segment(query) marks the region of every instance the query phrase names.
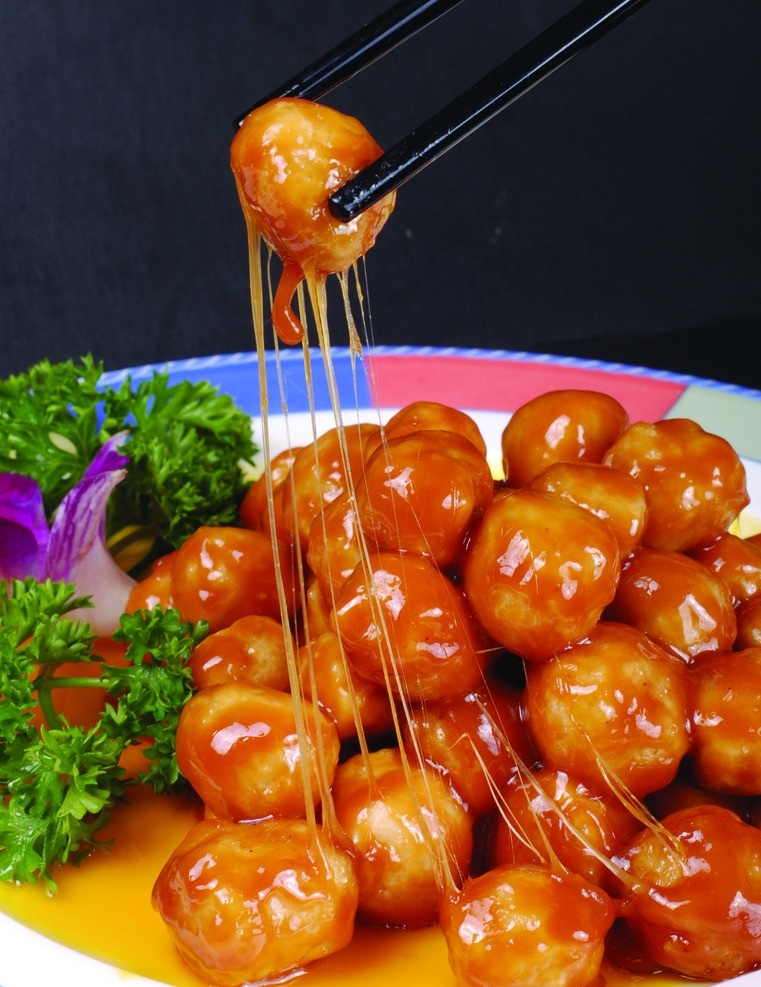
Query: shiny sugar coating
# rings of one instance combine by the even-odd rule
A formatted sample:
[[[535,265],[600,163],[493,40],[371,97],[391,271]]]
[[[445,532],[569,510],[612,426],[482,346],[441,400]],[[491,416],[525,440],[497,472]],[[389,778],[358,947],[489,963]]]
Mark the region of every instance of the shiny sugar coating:
[[[457,433],[441,430],[422,430],[389,439],[369,457],[357,487],[358,520],[367,538],[378,549],[398,549],[430,557],[438,566],[446,568],[456,563],[462,555],[466,537],[472,525],[493,499],[494,483],[486,456],[468,439]]]
[[[188,664],[191,670],[195,688],[203,688],[233,680],[284,691],[289,687],[288,658],[288,637],[290,632],[271,616],[252,614],[240,618],[228,626],[210,634],[194,648]]]
[[[450,963],[458,983],[464,987],[528,987],[545,984],[555,987],[586,987],[597,982],[604,951],[605,936],[615,919],[614,904],[606,894],[577,875],[539,865],[502,865],[466,882],[462,890],[445,898],[442,907],[441,925],[448,946]]]
[[[643,537],[648,515],[646,495],[643,485],[628,473],[595,463],[581,462],[577,463],[555,463],[528,483],[530,489],[553,496],[588,510],[610,526],[618,542],[622,560],[639,546]]]
[[[652,959],[666,968],[696,979],[715,981],[729,979],[761,965],[761,937],[758,930],[761,911],[761,830],[740,820],[734,813],[720,806],[709,805],[681,810],[663,819],[663,830],[643,830],[614,860],[626,872],[620,890],[623,895],[621,911],[631,929],[645,945]]]
[[[305,727],[300,731],[293,700],[290,694],[237,681],[202,688],[187,702],[181,714],[176,737],[177,758],[180,769],[211,813],[218,817],[236,821],[261,819],[268,816],[304,817],[309,800],[316,805],[332,780],[339,754],[339,741],[334,724],[308,702],[300,703]]]
[[[610,526],[587,510],[554,497],[525,488],[498,495],[474,530],[462,567],[464,590],[483,632],[520,657],[532,661],[543,661],[592,630],[614,595],[620,572],[619,545]]]
[[[244,215],[248,223],[281,258],[284,268],[273,308],[273,320],[280,337],[287,343],[299,342],[304,330],[290,309],[290,300],[303,278],[322,279],[328,274],[346,271],[369,250],[394,207],[395,196],[393,192],[349,222],[341,222],[330,213],[328,196],[381,155],[381,149],[359,121],[332,108],[302,99],[289,98],[270,101],[247,115],[231,143],[230,159]]]
[[[421,756],[427,762],[444,771],[450,783],[469,810],[478,816],[496,810],[495,787],[499,791],[507,782],[512,773],[534,760],[534,751],[523,720],[521,691],[490,673],[476,690],[449,700],[436,703],[422,703],[413,707],[403,726],[403,742],[410,758]]]
[[[281,527],[276,531],[280,540],[289,542],[298,540],[303,551],[308,551],[311,528],[325,507],[350,490],[362,474],[368,444],[378,433],[380,426],[364,423],[358,426],[330,429],[318,437],[312,445],[306,446],[295,454],[288,481],[281,484],[279,490]]]
[[[563,462],[584,462],[599,463],[608,449],[629,425],[629,417],[622,405],[613,397],[599,392],[580,389],[563,389],[544,393],[528,401],[514,412],[503,432],[501,441],[504,476],[511,488],[523,486],[554,463]]]
[[[241,617],[256,613],[279,619],[281,611],[278,583],[280,579],[287,601],[287,607],[292,612],[296,604],[292,556],[285,546],[278,545],[275,552],[270,537],[262,532],[230,526],[201,526],[176,551],[172,573],[171,593],[173,602],[185,619],[192,622],[207,621],[212,631],[222,630]]]
[[[547,661],[527,666],[526,705],[530,732],[544,763],[566,771],[593,788],[607,788],[609,774],[639,798],[671,782],[690,746],[686,665],[650,641],[643,632],[624,624],[601,621],[588,636]]]
[[[301,647],[298,654],[299,676],[303,692],[335,726],[341,741],[355,739],[361,731],[369,738],[394,732],[394,706],[385,688],[359,676],[350,668],[339,637],[333,630],[324,630]]]
[[[365,756],[355,755],[338,767],[333,792],[337,820],[356,851],[356,866],[359,885],[359,915],[372,924],[413,928],[434,924],[438,918],[441,888],[447,881],[447,870],[452,879],[459,882],[468,871],[473,847],[473,819],[454,793],[441,773],[413,762],[406,769],[399,748],[384,748]]]
[[[267,820],[253,824],[208,819],[195,825],[170,857],[155,882],[152,899],[182,957],[204,982],[227,987],[248,983],[280,981],[286,974],[295,975],[311,962],[345,947],[352,939],[359,889],[350,855],[324,833],[298,820]]]
[[[653,423],[633,423],[608,450],[603,464],[627,471],[641,482],[646,490],[649,512],[643,542],[647,547],[676,551],[687,551],[710,542],[726,531],[748,502],[745,469],[739,456],[729,443],[721,437],[705,431],[699,424],[689,419],[668,419]]]
[[[497,820],[494,850],[494,864],[550,862],[553,853],[561,865],[599,887],[609,889],[610,872],[606,862],[640,829],[640,824],[614,793],[601,784],[596,788],[591,788],[559,768],[542,767],[529,774],[515,774],[504,790],[505,810]]]
[[[335,602],[332,619],[345,647],[350,665],[360,675],[381,686],[389,688],[397,698],[434,701],[452,698],[479,686],[490,653],[474,622],[462,591],[426,557],[396,552],[370,553],[367,565],[361,564],[344,583]]]
[[[721,578],[731,591],[734,604],[738,606],[761,594],[761,547],[750,540],[725,531],[714,541],[700,546],[690,552],[691,556]]]
[[[691,757],[697,779],[709,789],[736,795],[761,796],[761,744],[758,739],[761,728],[761,647],[750,647],[737,650],[710,652],[698,656],[690,670],[692,728],[693,734]]]
[[[707,567],[683,553],[641,547],[624,561],[621,576],[614,600],[606,612],[606,617],[637,627],[663,648],[688,663],[701,652],[731,649],[736,635],[737,623],[731,592],[725,582]]]

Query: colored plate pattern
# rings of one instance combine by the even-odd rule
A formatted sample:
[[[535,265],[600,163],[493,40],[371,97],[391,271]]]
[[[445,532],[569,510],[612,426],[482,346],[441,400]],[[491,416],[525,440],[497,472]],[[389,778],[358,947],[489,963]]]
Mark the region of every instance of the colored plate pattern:
[[[511,412],[534,396],[552,389],[582,388],[607,392],[621,401],[633,421],[685,416],[731,441],[746,464],[751,501],[745,533],[761,528],[761,391],[674,373],[589,360],[505,351],[380,346],[357,358],[344,348],[332,351],[334,381],[316,354],[311,372],[318,431],[330,426],[330,390],[337,392],[347,423],[355,417],[355,407],[364,421],[382,411],[391,411],[413,400],[428,399],[454,405],[474,414],[483,430],[493,462],[499,463],[499,436]],[[78,987],[145,987],[159,984],[141,960],[130,965],[138,974],[108,964],[97,941],[98,920],[110,911],[108,901],[92,902],[91,956],[59,944],[34,931],[34,913],[27,911],[22,923],[0,911],[0,987],[24,987],[38,983],[77,983]],[[398,977],[413,987],[448,987],[450,981],[438,942],[425,932],[413,934],[391,933],[399,941],[381,961],[381,971],[358,969],[351,953],[336,957],[329,980],[346,985],[387,983]],[[259,426],[259,367],[255,353],[240,353],[138,367],[105,374],[104,382],[116,387],[127,375],[136,381],[151,376],[155,369],[168,370],[171,380],[207,380],[229,394],[254,418],[255,431]],[[268,352],[264,367],[270,415],[274,416],[273,451],[287,433],[294,445],[308,441],[310,405],[301,349]],[[152,947],[124,927],[133,944],[136,957]],[[761,987],[761,970],[737,979],[734,983]],[[131,864],[127,847],[124,860],[114,859],[115,874],[127,874]],[[0,888],[0,909],[7,906],[16,889]],[[685,982],[667,977],[656,979],[659,987]],[[283,407],[289,408],[289,426],[281,414]],[[114,896],[119,897],[119,880],[115,881]],[[34,909],[46,905],[41,898]]]
[[[348,348],[333,349],[332,354],[339,397],[344,408],[397,408],[411,400],[437,400],[475,411],[508,413],[543,391],[564,388],[589,388],[612,393],[624,405],[633,421],[673,417],[691,417],[705,428],[725,436],[743,456],[761,463],[761,391],[670,372],[575,358],[495,350],[377,346],[362,357],[353,357]],[[171,379],[208,380],[233,396],[253,417],[259,414],[257,357],[251,352],[166,363]],[[284,401],[292,413],[310,410],[300,348],[267,353],[266,367],[271,413],[277,413],[282,403],[277,368],[278,362],[282,369]],[[311,369],[316,410],[330,409],[328,376],[320,357],[314,357]],[[128,375],[136,381],[150,376],[157,367],[149,365],[105,374],[103,380],[114,387]],[[357,366],[356,385],[351,367]]]

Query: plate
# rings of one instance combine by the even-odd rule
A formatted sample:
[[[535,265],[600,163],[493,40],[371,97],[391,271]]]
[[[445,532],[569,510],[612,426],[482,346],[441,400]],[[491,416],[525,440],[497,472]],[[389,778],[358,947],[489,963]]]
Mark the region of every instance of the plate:
[[[388,414],[412,400],[427,399],[454,405],[473,414],[482,428],[493,462],[499,463],[499,439],[510,412],[541,392],[561,388],[583,388],[604,391],[616,397],[626,408],[632,421],[687,417],[731,442],[746,464],[751,503],[740,522],[743,535],[761,530],[761,392],[725,383],[632,366],[508,351],[378,346],[357,360],[346,348],[332,351],[335,383],[348,424],[357,410],[362,421]],[[27,987],[31,983],[75,983],[80,987],[146,987],[163,983],[201,983],[183,974],[156,973],[154,952],[173,949],[159,934],[156,948],[146,930],[154,913],[136,916],[134,929],[126,926],[117,906],[121,888],[137,865],[128,846],[109,855],[108,867],[112,869],[114,906],[81,893],[90,912],[80,938],[62,935],[75,949],[38,932],[45,907],[68,908],[65,876],[57,900],[49,901],[32,889],[0,888],[0,987]],[[360,976],[350,950],[335,957],[326,975],[315,968],[303,982],[323,985],[386,984],[398,976],[411,987],[451,987],[453,981],[435,932],[391,934],[390,948],[371,960],[361,941],[353,954],[363,962]],[[257,434],[259,427],[258,360],[254,353],[239,353],[139,367],[105,374],[103,382],[115,387],[129,375],[135,382],[152,375],[157,368],[168,371],[171,380],[207,380],[229,394],[252,416]],[[289,438],[294,445],[309,440],[311,411],[300,349],[269,352],[265,361],[274,451]],[[318,431],[333,425],[329,398],[332,380],[317,355],[311,370]],[[104,943],[109,921],[128,943],[128,958],[113,956]],[[761,970],[734,980],[745,987],[761,987]],[[670,977],[645,980],[645,984],[674,985],[684,981]],[[72,873],[71,887],[85,879],[86,866]],[[280,412],[285,403],[289,410],[288,422]],[[642,979],[623,979],[621,983],[643,983]]]

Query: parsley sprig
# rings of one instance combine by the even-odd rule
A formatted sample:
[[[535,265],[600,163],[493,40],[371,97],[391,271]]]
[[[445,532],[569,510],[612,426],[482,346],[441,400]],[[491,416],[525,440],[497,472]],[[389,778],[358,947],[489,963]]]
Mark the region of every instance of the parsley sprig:
[[[250,479],[250,465],[256,453],[249,416],[228,396],[206,381],[169,383],[169,374],[157,371],[135,386],[128,376],[117,389],[100,385],[104,366],[88,355],[77,362],[40,362],[25,372],[0,381],[0,472],[16,472],[32,477],[40,485],[48,518],[71,487],[77,483],[104,442],[126,429],[130,435],[123,449],[131,462],[125,479],[110,498],[106,536],[110,541],[152,543],[154,556],[175,548],[201,524],[236,524],[238,506]]]
[[[187,661],[193,647],[206,635],[207,626],[184,623],[175,610],[156,609],[123,616],[114,638],[127,644],[126,666],[107,665],[93,651],[95,638],[89,625],[69,616],[89,602],[74,595],[73,586],[30,579],[0,584],[0,879],[22,882],[44,881],[52,891],[57,886],[52,873],[56,865],[76,860],[100,845],[99,833],[128,784],[147,784],[157,792],[176,789],[184,784],[176,762],[174,739],[181,710],[193,691]],[[60,686],[105,689],[111,697],[93,728],[70,725],[56,713],[50,695]],[[146,769],[128,778],[119,762],[126,748],[137,743],[145,745]],[[62,662],[99,662],[98,676],[66,677],[53,675]]]

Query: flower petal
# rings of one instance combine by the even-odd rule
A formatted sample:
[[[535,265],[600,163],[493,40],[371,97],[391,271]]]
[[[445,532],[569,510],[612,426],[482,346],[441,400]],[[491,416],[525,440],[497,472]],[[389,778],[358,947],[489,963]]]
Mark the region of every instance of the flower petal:
[[[83,480],[96,474],[125,468],[129,462],[129,457],[120,451],[121,446],[125,443],[129,436],[129,432],[125,430],[116,434],[103,444],[84,473]]]
[[[42,564],[49,537],[49,530],[45,514],[41,490],[36,481],[22,474],[6,473],[0,475],[0,578],[7,580],[16,578],[22,579],[28,576],[40,577]]]
[[[108,500],[113,490],[126,474],[124,466],[128,459],[117,450],[124,436],[113,437],[104,445],[80,481],[63,499],[56,512],[51,529],[43,568],[46,578],[75,583],[79,594],[90,595],[95,608],[83,615],[97,633],[108,633],[116,627],[135,581],[120,569],[105,546],[105,519]]]

